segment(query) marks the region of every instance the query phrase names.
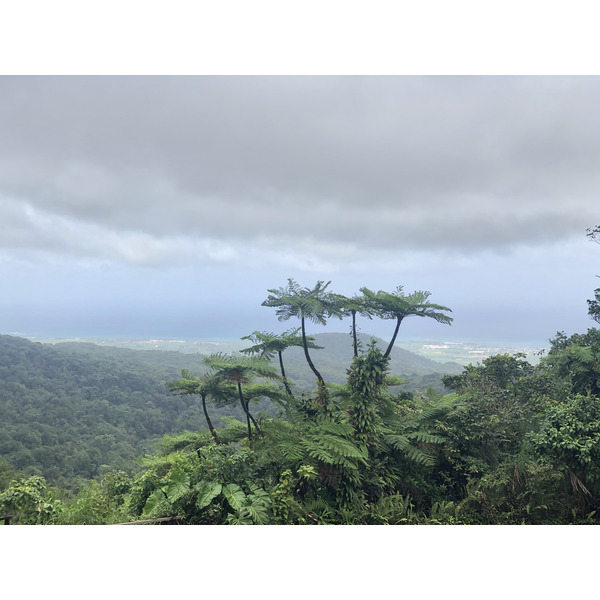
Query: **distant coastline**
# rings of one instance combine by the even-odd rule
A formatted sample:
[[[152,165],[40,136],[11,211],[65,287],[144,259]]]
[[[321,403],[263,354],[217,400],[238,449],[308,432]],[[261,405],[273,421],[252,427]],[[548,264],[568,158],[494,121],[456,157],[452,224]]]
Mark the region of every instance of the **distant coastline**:
[[[396,346],[438,362],[454,361],[460,364],[476,363],[490,356],[506,353],[510,354],[523,353],[529,362],[537,363],[541,354],[549,348],[549,343],[544,344],[524,342],[499,342],[495,341],[485,342],[433,340],[412,340],[397,341]],[[198,339],[118,337],[103,336],[99,337],[39,337],[9,334],[46,344],[57,344],[67,342],[77,342],[150,351],[155,350],[180,352],[186,354],[209,354],[213,352],[237,352],[248,345],[239,339]]]

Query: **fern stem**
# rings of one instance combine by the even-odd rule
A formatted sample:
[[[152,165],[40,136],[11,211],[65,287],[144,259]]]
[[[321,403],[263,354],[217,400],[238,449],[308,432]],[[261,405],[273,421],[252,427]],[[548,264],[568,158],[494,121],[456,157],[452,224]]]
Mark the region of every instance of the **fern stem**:
[[[210,418],[207,411],[206,404],[206,394],[201,394],[202,406],[205,418],[210,431],[214,439],[216,444],[220,444],[221,442],[218,436]]]
[[[305,356],[308,364],[320,383],[323,388],[325,383],[321,375],[314,365],[310,357],[308,350],[308,345],[306,337],[305,326],[305,320],[303,315],[301,318],[301,325],[303,345]]]
[[[394,344],[402,321],[402,317],[399,316],[397,319],[397,322],[393,336],[386,351],[384,355],[387,358],[390,354]]]
[[[280,367],[282,375],[285,388],[288,395],[292,395],[292,393],[285,373],[281,350],[278,351],[278,352]]]

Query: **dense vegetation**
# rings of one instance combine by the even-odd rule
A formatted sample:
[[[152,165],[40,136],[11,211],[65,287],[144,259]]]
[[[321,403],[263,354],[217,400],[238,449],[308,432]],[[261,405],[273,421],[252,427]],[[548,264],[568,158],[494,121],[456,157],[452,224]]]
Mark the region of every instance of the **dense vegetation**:
[[[138,456],[152,450],[164,434],[202,426],[203,416],[196,403],[169,394],[163,382],[178,373],[186,362],[201,362],[189,356],[177,357],[176,353],[145,353],[116,349],[80,347],[76,344],[49,346],[10,336],[0,336],[0,367],[2,422],[0,429],[0,455],[14,468],[26,475],[40,475],[56,486],[73,489],[113,469],[131,470]],[[239,411],[228,411],[229,416],[240,416]],[[133,358],[136,354],[145,358],[146,363]]]
[[[154,450],[164,435],[189,430],[195,431],[205,426],[203,410],[195,397],[180,397],[169,392],[164,382],[176,379],[185,367],[200,375],[208,371],[201,355],[151,350],[147,351],[103,347],[86,343],[62,343],[51,346],[9,336],[0,336],[0,457],[0,492],[18,472],[23,476],[40,475],[51,485],[73,491],[112,470],[138,470],[137,457]],[[442,391],[441,374],[459,372],[460,367],[453,363],[442,365],[397,348],[394,364],[396,371],[406,375],[410,381],[403,389],[411,391],[431,385]],[[321,334],[316,336],[320,348],[319,359],[328,382],[343,383],[344,367],[353,355],[348,336],[344,334]],[[297,348],[290,348],[286,355],[289,376],[297,390],[311,390],[311,373]],[[216,429],[226,426],[225,418],[244,418],[241,406],[224,404],[211,409]],[[275,416],[282,412],[265,398],[257,407],[264,416]]]
[[[449,308],[429,302],[429,292],[372,292],[364,287],[352,300],[328,291],[329,284],[319,281],[314,288],[303,288],[290,279],[286,287],[271,290],[263,305],[274,308],[280,320],[298,319],[300,326],[279,336],[266,332],[253,332],[246,352],[205,356],[201,369],[184,369],[167,384],[173,406],[189,407],[192,399],[203,422],[201,429],[163,436],[160,451],[141,458],[139,472],[126,472],[116,465],[99,480],[83,486],[75,499],[62,498],[39,474],[13,479],[0,495],[1,508],[20,523],[111,523],[171,517],[188,524],[516,524],[597,523],[600,505],[600,330],[569,336],[559,332],[551,342],[550,350],[535,367],[518,354],[494,356],[442,379],[451,394],[431,388],[424,394],[407,391],[391,373],[390,363],[398,330],[405,318],[419,316],[450,324]],[[352,345],[342,384],[333,382],[320,363],[317,344],[306,332],[307,322],[325,324],[328,318],[352,319]],[[357,318],[387,318],[395,321],[388,344],[365,343],[355,334]],[[298,388],[289,374],[285,359],[293,347],[302,352],[314,380],[311,390]],[[223,429],[213,426],[218,409],[239,410]],[[281,413],[259,414],[256,403],[267,401]]]

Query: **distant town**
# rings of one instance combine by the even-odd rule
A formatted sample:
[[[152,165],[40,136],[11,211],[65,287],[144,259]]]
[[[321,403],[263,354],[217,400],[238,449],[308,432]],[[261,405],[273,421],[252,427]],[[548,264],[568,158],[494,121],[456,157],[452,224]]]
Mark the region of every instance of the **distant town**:
[[[479,362],[490,356],[506,353],[510,354],[521,353],[525,355],[528,362],[536,364],[547,348],[540,346],[521,344],[483,344],[464,342],[460,343],[452,342],[420,341],[402,341],[398,346],[427,358],[441,362],[454,361],[463,365]]]

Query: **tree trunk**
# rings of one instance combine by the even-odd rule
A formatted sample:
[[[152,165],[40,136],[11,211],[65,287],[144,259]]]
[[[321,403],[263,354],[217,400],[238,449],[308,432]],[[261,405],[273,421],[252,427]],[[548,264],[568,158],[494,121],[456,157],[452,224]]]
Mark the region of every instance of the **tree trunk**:
[[[239,395],[240,402],[243,409],[245,413],[247,418],[248,436],[249,440],[252,439],[251,427],[250,422],[250,416],[248,408],[247,408],[242,394],[241,383],[238,381],[237,383]]]
[[[389,345],[384,355],[387,358],[390,354],[392,349],[399,330],[400,325],[403,317],[398,317],[396,327],[393,336]]]
[[[220,444],[221,442],[212,423],[207,411],[205,397],[206,399],[206,394],[201,394],[202,401],[202,405],[206,421],[210,431],[214,439],[216,444]]]
[[[284,368],[284,366],[282,358],[282,351],[278,351],[280,367],[285,387],[286,391],[288,395],[292,395],[292,393],[287,380]]]
[[[352,315],[352,329],[353,333],[354,351],[354,356],[357,357],[358,355],[358,345],[357,341],[356,322],[356,310],[352,309],[351,311]]]
[[[257,431],[260,435],[262,432],[256,421],[249,411],[248,403],[244,400],[241,387],[241,383],[237,382],[238,389],[240,401],[247,418],[248,434],[249,439],[252,439],[250,420],[251,420],[255,427]]]
[[[305,356],[309,366],[315,375],[323,387],[324,385],[324,381],[321,375],[313,364],[308,351],[308,347],[306,338],[304,317],[302,315],[301,319],[302,337]]]
[[[258,434],[262,435],[262,431],[259,426],[257,422],[254,418],[252,414],[250,412],[248,406],[248,402],[247,404],[248,416],[249,416]]]

